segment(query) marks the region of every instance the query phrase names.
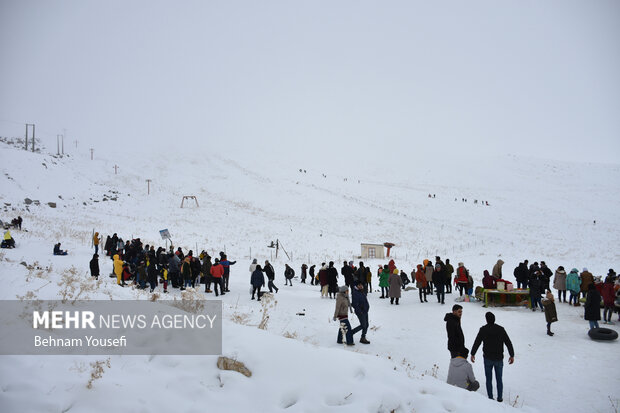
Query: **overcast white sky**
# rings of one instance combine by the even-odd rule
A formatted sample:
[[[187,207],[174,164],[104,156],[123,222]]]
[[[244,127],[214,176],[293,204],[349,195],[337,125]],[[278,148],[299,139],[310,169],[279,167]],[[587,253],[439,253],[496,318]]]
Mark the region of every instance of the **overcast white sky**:
[[[505,154],[529,154],[544,158],[620,163],[620,2],[615,0],[497,1],[181,1],[0,0],[0,136],[24,135],[23,122],[37,123],[37,135],[55,148],[56,134],[67,128],[67,138],[105,150],[107,145],[130,150],[159,142],[179,151],[195,147],[259,156],[267,149],[277,156],[343,158],[361,165],[378,160],[412,162],[419,158],[495,156]]]

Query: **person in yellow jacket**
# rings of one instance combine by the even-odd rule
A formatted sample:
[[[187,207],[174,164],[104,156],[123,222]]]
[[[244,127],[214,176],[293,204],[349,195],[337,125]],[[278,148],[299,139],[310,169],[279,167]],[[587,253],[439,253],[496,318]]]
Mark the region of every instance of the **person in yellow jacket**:
[[[4,239],[2,243],[2,247],[5,248],[15,248],[15,242],[11,235],[9,230],[7,230],[4,235]]]
[[[122,261],[117,253],[113,257],[113,263],[114,273],[116,276],[117,280],[117,284],[123,286],[125,285],[124,280],[122,280],[123,265],[123,261]]]
[[[93,236],[93,242],[95,250],[95,254],[98,254],[98,248],[101,241],[101,237],[100,237],[98,232],[94,232],[96,233]]]

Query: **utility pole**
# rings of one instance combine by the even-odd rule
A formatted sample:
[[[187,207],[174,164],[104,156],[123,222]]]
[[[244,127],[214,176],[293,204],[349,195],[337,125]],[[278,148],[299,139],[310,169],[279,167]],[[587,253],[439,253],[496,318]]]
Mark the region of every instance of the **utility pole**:
[[[35,152],[35,125],[26,123],[26,127],[25,146],[25,150],[28,150],[28,142],[29,130],[29,126],[32,126],[32,152]]]
[[[149,179],[146,179],[147,185],[147,195],[150,195],[150,182],[153,180]]]
[[[94,149],[92,148],[90,148],[91,158],[92,161],[93,159],[93,155]]]
[[[116,165],[114,165],[115,175],[117,175],[117,171],[119,167]]]

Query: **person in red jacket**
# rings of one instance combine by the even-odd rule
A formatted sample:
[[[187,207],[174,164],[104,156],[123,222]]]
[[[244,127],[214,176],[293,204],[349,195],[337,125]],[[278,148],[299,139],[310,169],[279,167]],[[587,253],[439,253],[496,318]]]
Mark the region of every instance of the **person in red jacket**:
[[[607,277],[604,283],[601,291],[601,295],[604,303],[603,324],[614,324],[611,320],[615,306],[615,292],[613,282],[611,277]]]
[[[460,296],[462,297],[464,290],[467,295],[468,273],[466,268],[462,262],[459,262],[455,278],[455,282],[459,291]]]
[[[218,294],[218,285],[221,291],[221,295],[225,295],[225,294],[222,282],[222,278],[224,274],[224,267],[220,263],[219,259],[216,258],[214,263],[212,266],[210,271],[213,278],[214,291],[217,298]]]

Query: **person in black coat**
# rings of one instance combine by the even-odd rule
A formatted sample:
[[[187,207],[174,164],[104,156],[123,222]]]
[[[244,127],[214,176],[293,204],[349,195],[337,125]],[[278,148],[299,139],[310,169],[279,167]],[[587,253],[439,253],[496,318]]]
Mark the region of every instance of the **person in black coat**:
[[[601,302],[601,296],[594,284],[589,284],[586,299],[584,310],[585,310],[584,318],[589,321],[590,329],[595,328],[599,328],[598,320],[602,319],[601,318],[600,306]]]
[[[362,335],[359,343],[367,344],[371,344],[366,338],[366,334],[369,326],[368,315],[370,306],[366,295],[364,285],[361,281],[357,281],[357,283],[352,290],[352,306],[359,321],[360,325],[352,330],[351,333],[353,335],[359,331],[362,331]]]
[[[315,285],[316,284],[315,279],[315,269],[316,265],[311,265],[309,270],[309,274],[311,281],[311,285]]]
[[[95,277],[96,280],[98,280],[98,276],[100,275],[100,272],[98,260],[98,254],[95,253],[92,258],[90,262],[90,268],[91,276]]]
[[[274,282],[275,276],[275,271],[273,267],[269,262],[270,261],[266,260],[265,263],[263,270],[267,276],[268,280],[268,287],[270,292],[273,292],[274,288],[276,292],[276,293],[280,290],[275,286]]]
[[[528,277],[529,273],[527,265],[529,260],[525,260],[524,262],[519,264],[515,269],[513,273],[515,277],[517,284],[517,289],[524,289],[528,288]]]
[[[463,307],[457,304],[452,307],[452,312],[445,315],[444,320],[446,323],[446,328],[448,339],[448,349],[451,354],[451,358],[458,357],[461,353],[463,348],[465,347],[464,336],[461,326],[461,319],[463,311]]]
[[[252,295],[251,300],[255,300],[255,293],[258,297],[257,301],[261,301],[261,288],[265,285],[265,281],[263,273],[263,270],[260,265],[257,265],[255,269],[251,275],[251,279],[250,282],[253,288],[252,291]]]
[[[541,271],[539,270],[532,274],[529,281],[530,287],[529,291],[530,293],[531,305],[532,311],[536,311],[536,309],[539,305],[541,311],[545,311],[541,301],[542,290]]]
[[[285,277],[285,285],[289,285],[292,286],[292,278],[294,278],[295,274],[295,273],[294,269],[287,264],[285,264],[285,269],[284,273]]]
[[[351,265],[350,265],[345,261],[343,262],[343,266],[341,269],[341,275],[343,275],[345,283],[346,286],[351,287],[352,287],[353,283],[353,269]]]
[[[327,273],[328,285],[329,285],[328,290],[330,298],[336,298],[339,289],[338,284],[338,271],[334,266],[334,262],[330,261],[327,269]]]
[[[553,276],[553,272],[549,269],[544,261],[541,261],[541,265],[540,269],[542,274],[541,280],[542,286],[542,291],[545,292],[550,289],[550,278]]]
[[[150,292],[152,293],[157,285],[157,280],[159,272],[157,269],[156,263],[154,255],[149,257],[149,264],[147,270],[147,279],[150,285]]]
[[[505,330],[502,326],[495,324],[495,315],[491,312],[487,312],[485,316],[487,324],[481,327],[474,342],[471,352],[471,362],[475,364],[475,354],[481,343],[483,343],[483,353],[487,392],[489,398],[493,400],[493,392],[492,381],[493,369],[495,371],[497,386],[497,402],[503,402],[503,384],[502,380],[503,362],[503,350],[504,344],[507,348],[509,353],[509,364],[513,364],[514,360],[514,350],[511,342]]]

